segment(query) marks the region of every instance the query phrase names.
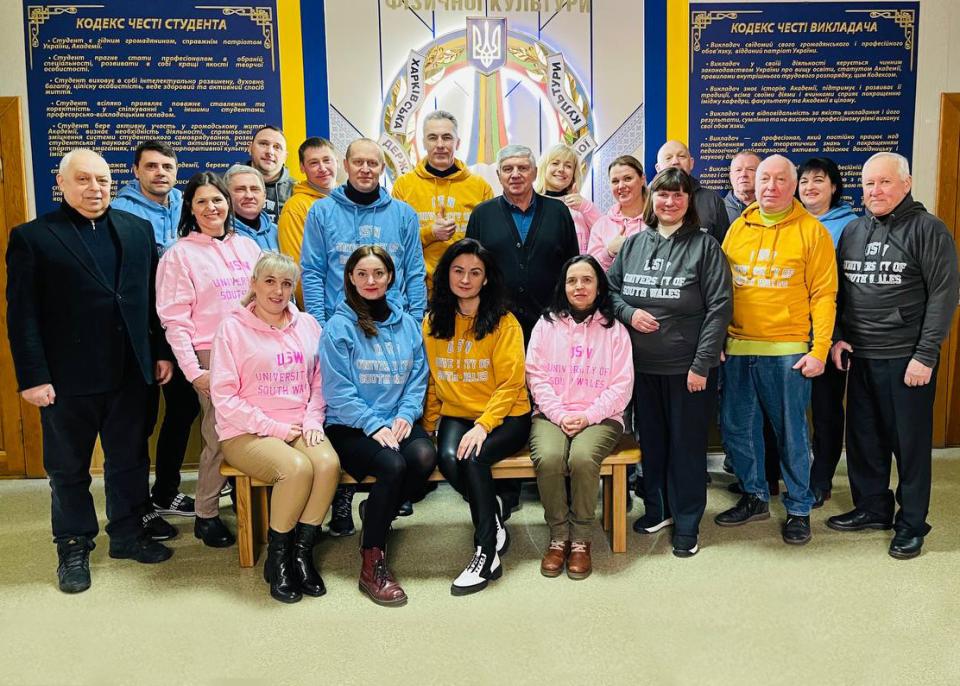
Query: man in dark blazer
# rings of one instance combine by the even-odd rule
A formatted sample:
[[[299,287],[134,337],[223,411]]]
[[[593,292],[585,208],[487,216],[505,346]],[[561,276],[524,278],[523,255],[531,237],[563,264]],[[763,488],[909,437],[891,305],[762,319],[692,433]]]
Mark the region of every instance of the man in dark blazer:
[[[134,215],[109,208],[111,180],[109,166],[98,153],[78,148],[62,159],[56,181],[65,198],[59,209],[12,230],[7,253],[7,325],[19,388],[24,400],[40,407],[43,436],[43,459],[52,489],[52,526],[59,557],[58,576],[62,592],[81,592],[90,586],[89,554],[99,526],[90,490],[90,464],[96,438],[100,436],[105,458],[104,472],[111,557],[154,563],[168,559],[173,551],[152,539],[141,518],[148,499],[149,458],[147,448],[150,387],[154,382],[167,383],[172,373],[171,356],[156,314],[154,293],[157,257],[151,225]]]

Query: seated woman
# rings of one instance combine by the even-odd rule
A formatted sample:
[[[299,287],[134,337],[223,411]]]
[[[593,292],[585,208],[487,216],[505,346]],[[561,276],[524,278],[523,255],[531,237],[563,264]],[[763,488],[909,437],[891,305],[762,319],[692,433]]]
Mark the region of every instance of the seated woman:
[[[552,578],[560,575],[566,566],[568,578],[584,579],[593,571],[590,548],[600,476],[600,463],[613,451],[624,431],[623,413],[630,400],[634,379],[630,339],[626,328],[615,319],[607,279],[600,264],[591,255],[574,257],[564,265],[551,305],[533,329],[526,357],[527,378],[535,408],[530,439],[531,457],[535,465],[537,482],[552,540],[541,562],[541,574]],[[565,481],[570,480],[569,499]]]
[[[229,191],[217,175],[209,172],[201,172],[192,177],[184,191],[182,211],[178,231],[180,237],[161,257],[157,271],[156,308],[168,341],[187,380],[193,384],[199,399],[202,412],[201,431],[203,442],[196,484],[194,533],[206,546],[230,547],[236,539],[219,517],[220,492],[226,481],[219,472],[223,457],[216,429],[214,411],[210,398],[210,351],[214,335],[224,318],[234,309],[247,291],[253,267],[261,253],[260,247],[248,238],[237,234],[233,227],[233,212]]]
[[[592,227],[602,216],[601,210],[579,193],[582,180],[582,166],[576,152],[567,144],[559,143],[549,149],[542,157],[538,166],[538,175],[534,187],[537,193],[561,199],[569,209],[575,224],[580,253],[586,254]]]
[[[314,565],[313,547],[340,477],[338,457],[323,432],[325,406],[318,355],[321,328],[311,315],[299,312],[291,301],[300,270],[289,257],[273,252],[264,253],[254,267],[249,293],[241,301],[242,306],[226,317],[213,340],[210,394],[216,411],[216,424],[226,462],[254,478],[273,484],[268,535],[268,555],[263,570],[273,598],[288,603],[299,601],[303,593],[316,597],[325,594],[325,586]]]
[[[434,273],[434,286],[428,314],[423,321],[423,335],[430,371],[424,425],[430,432],[437,426],[438,459],[441,472],[451,485],[468,500],[475,530],[473,559],[451,585],[452,595],[464,595],[484,589],[489,581],[503,574],[499,555],[505,552],[509,541],[496,495],[490,466],[524,448],[530,432],[530,406],[525,385],[523,332],[517,319],[507,309],[503,277],[493,255],[474,239],[462,239],[447,248]]]
[[[321,345],[321,363],[327,407],[327,434],[340,456],[343,468],[359,482],[370,474],[376,478],[367,500],[360,505],[363,528],[361,545],[362,565],[358,587],[379,605],[400,605],[407,601],[405,592],[386,567],[385,544],[389,527],[402,502],[420,497],[436,464],[436,451],[431,439],[417,421],[422,415],[428,374],[419,322],[404,310],[391,287],[397,274],[391,256],[380,246],[365,245],[354,250],[343,268],[345,297],[328,321]]]

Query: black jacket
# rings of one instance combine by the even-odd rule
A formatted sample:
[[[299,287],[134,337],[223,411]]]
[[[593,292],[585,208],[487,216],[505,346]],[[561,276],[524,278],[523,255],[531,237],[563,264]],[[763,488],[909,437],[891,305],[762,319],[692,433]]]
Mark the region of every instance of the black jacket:
[[[698,215],[700,226],[704,229],[722,245],[727,231],[731,225],[723,198],[715,191],[701,186],[699,180],[693,177],[694,189],[694,203]]]
[[[665,375],[685,374],[692,369],[697,375],[706,376],[711,368],[718,366],[733,308],[731,275],[728,262],[719,244],[703,230],[693,225],[681,227],[669,238],[664,238],[652,227],[628,238],[608,272],[615,315],[626,325],[632,339],[635,370],[642,373]],[[641,333],[632,327],[631,319],[636,309],[643,309],[657,319],[660,328],[654,333]]]
[[[955,243],[943,222],[908,195],[890,214],[880,218],[870,215],[858,218],[845,227],[837,247],[839,280],[836,338],[852,344],[854,357],[881,359],[912,357],[930,368],[937,363],[941,344],[947,335],[958,303],[958,269]]]
[[[563,202],[544,196],[537,196],[537,205],[526,241],[521,240],[506,200],[501,196],[476,205],[467,224],[466,236],[477,240],[496,255],[500,268],[504,274],[506,286],[514,304],[511,310],[521,324],[526,343],[536,322],[550,302],[564,263],[569,259],[579,254],[579,246],[571,214]]]
[[[60,209],[15,228],[10,234],[7,255],[7,327],[20,391],[51,382],[59,395],[82,395],[116,390],[123,380],[124,367],[138,368],[147,384],[154,384],[154,363],[156,359],[173,360],[155,309],[155,277],[158,258],[150,223],[122,210],[108,209],[108,219],[118,239],[120,254],[118,285],[108,284],[66,212]],[[126,366],[122,357],[131,351],[136,359]]]

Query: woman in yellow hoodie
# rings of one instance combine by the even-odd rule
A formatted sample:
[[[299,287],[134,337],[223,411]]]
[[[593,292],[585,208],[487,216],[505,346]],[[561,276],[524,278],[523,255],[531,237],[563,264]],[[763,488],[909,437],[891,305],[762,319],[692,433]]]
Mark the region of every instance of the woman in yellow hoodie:
[[[484,589],[489,580],[500,578],[502,571],[499,555],[505,552],[509,541],[495,493],[491,465],[521,450],[528,440],[531,423],[531,408],[526,388],[523,336],[519,322],[507,309],[503,278],[493,255],[473,239],[464,239],[453,244],[444,254],[437,266],[429,312],[423,323],[423,334],[430,374],[423,424],[428,431],[437,430],[439,467],[444,476],[469,503],[475,531],[475,553],[470,563],[451,585],[452,595],[463,595]]]

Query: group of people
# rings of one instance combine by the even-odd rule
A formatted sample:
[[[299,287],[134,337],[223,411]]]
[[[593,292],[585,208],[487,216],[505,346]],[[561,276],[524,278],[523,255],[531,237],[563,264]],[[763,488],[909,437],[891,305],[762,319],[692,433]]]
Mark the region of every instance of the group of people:
[[[601,463],[628,432],[642,448],[640,535],[671,528],[674,555],[695,556],[706,500],[708,430],[717,417],[741,498],[714,520],[723,527],[769,518],[770,483],[785,480],[783,540],[792,545],[810,541],[810,510],[829,497],[845,431],[854,511],[827,519],[836,531],[896,528],[889,552],[900,559],[919,555],[928,526],[933,401],[938,353],[957,305],[958,279],[954,244],[943,223],[912,199],[908,162],[894,152],[873,155],[862,168],[866,215],[858,218],[844,201],[840,170],[829,158],[811,158],[798,167],[785,157],[742,151],[732,159],[727,198],[698,184],[687,145],[670,140],[658,150],[656,173],[649,183],[636,156],[620,156],[607,169],[615,204],[605,215],[580,194],[583,166],[572,148],[555,145],[538,162],[529,147],[509,144],[497,156],[501,196],[456,157],[459,140],[455,117],[439,109],[423,117],[424,158],[388,192],[380,183],[385,157],[376,142],[360,137],[340,156],[325,138],[308,138],[297,151],[305,180],[294,185],[285,167],[286,140],[270,125],[255,133],[248,163],[193,176],[182,192],[176,188],[176,153],[158,140],[137,146],[132,180],[111,203],[109,165],[93,150],[73,150],[59,164],[62,207],[12,231],[8,251],[8,328],[21,395],[41,409],[60,590],[79,593],[90,586],[89,557],[99,527],[89,490],[90,456],[98,433],[104,446],[110,556],[152,564],[173,555],[163,543],[178,533],[161,515],[193,516],[195,536],[211,547],[230,547],[235,537],[219,516],[223,462],[273,485],[264,575],[273,597],[286,603],[326,593],[313,548],[329,510],[331,535],[352,535],[352,489],[338,487],[342,468],[358,482],[376,477],[359,509],[362,523],[360,589],[379,605],[402,605],[408,597],[386,563],[390,524],[425,496],[435,467],[468,503],[474,530],[469,561],[450,587],[455,596],[477,592],[502,575],[517,487],[493,479],[491,466],[529,446],[550,537],[540,564],[544,576],[587,577]],[[180,472],[190,427],[200,412],[203,444],[194,499],[180,492]],[[157,441],[156,480],[150,493],[147,441],[157,417],[159,384],[167,406]],[[898,463],[897,510],[889,484],[892,454]],[[813,466],[805,412],[813,399]]]

